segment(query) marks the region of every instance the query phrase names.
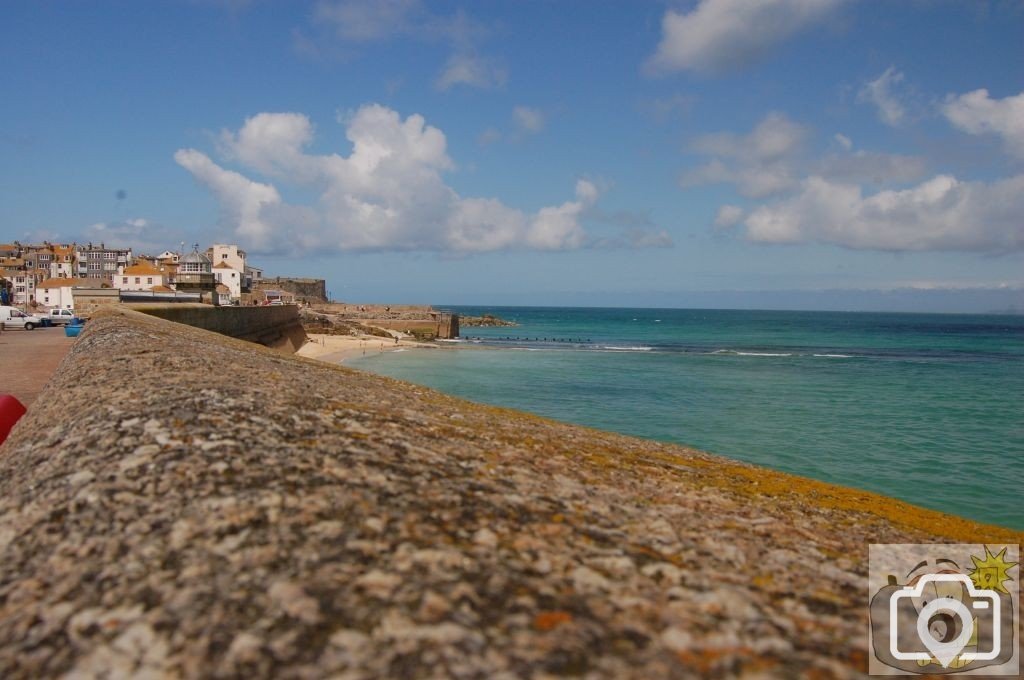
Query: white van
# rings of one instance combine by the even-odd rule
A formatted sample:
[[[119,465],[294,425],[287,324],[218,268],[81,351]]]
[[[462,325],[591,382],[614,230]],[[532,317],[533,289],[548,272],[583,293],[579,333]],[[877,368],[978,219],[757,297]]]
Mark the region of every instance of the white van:
[[[66,325],[72,322],[76,315],[73,309],[52,308],[49,313],[49,318],[52,324],[56,326],[61,325]]]
[[[26,314],[16,307],[6,306],[0,306],[0,325],[3,329],[12,328],[22,328],[26,330],[31,330],[41,325],[41,318]]]

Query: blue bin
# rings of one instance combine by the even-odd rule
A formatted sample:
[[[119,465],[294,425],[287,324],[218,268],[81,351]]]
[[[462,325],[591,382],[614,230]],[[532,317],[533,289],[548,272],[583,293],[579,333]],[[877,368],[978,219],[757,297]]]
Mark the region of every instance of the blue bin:
[[[84,326],[79,324],[77,325],[69,324],[65,326],[65,335],[68,337],[77,337],[80,333]]]

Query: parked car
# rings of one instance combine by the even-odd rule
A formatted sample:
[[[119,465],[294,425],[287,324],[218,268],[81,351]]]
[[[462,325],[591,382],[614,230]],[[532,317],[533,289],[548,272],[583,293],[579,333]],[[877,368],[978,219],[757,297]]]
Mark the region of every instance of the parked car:
[[[22,328],[26,330],[31,330],[43,324],[42,320],[36,316],[26,314],[16,307],[6,306],[0,306],[0,327],[5,328]]]
[[[72,322],[76,315],[74,311],[75,310],[67,309],[54,308],[49,310],[49,319],[53,325],[66,325]]]

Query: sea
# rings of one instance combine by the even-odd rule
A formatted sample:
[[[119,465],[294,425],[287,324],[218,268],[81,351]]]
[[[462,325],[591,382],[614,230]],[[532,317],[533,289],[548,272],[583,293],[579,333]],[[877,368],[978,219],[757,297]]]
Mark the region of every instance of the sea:
[[[1024,530],[1024,316],[608,308],[452,307],[462,315],[491,314],[518,324],[514,327],[463,327],[461,340],[447,344],[453,351],[409,350],[367,355],[351,362],[354,367],[432,387],[471,400],[528,411],[551,418],[640,437],[682,444],[724,456],[824,481],[864,489],[986,523]]]

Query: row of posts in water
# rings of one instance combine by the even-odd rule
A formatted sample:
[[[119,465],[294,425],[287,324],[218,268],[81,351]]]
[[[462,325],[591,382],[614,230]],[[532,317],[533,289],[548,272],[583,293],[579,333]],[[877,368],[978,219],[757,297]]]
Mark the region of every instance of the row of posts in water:
[[[589,338],[585,340],[581,338],[574,339],[570,338],[543,337],[514,337],[510,336],[502,337],[477,337],[469,336],[462,338],[466,340],[477,340],[491,342],[541,342],[564,343],[573,343],[580,344],[593,342]]]

